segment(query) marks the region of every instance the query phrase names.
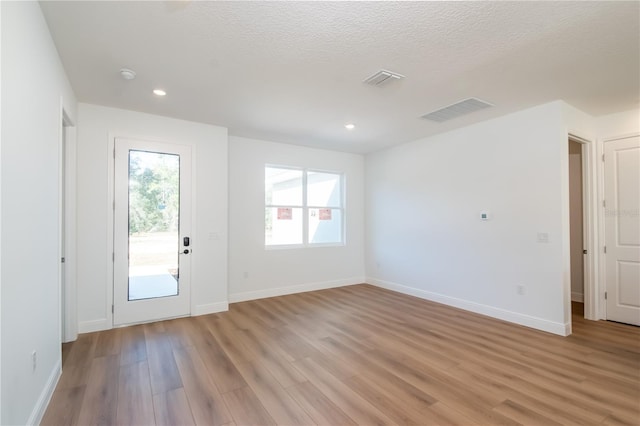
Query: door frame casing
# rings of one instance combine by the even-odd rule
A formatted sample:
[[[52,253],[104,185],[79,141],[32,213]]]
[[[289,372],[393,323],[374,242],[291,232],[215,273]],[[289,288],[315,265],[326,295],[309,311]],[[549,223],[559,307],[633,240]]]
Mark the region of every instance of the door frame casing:
[[[599,302],[597,297],[598,291],[598,266],[599,262],[598,241],[598,200],[596,188],[597,183],[596,174],[597,146],[591,139],[581,136],[574,132],[568,132],[564,148],[567,153],[564,157],[566,165],[567,196],[565,202],[567,209],[567,226],[570,222],[569,216],[568,167],[568,142],[573,141],[579,143],[582,148],[582,194],[583,226],[583,247],[587,252],[583,259],[584,283],[584,319],[596,320]],[[569,273],[565,282],[565,310],[570,324],[571,318],[571,271],[569,248],[571,244],[566,244],[565,269]],[[565,238],[569,241],[568,225]]]
[[[76,264],[77,260],[76,247],[76,184],[77,180],[76,169],[76,151],[77,137],[75,125],[65,110],[61,98],[59,145],[58,150],[59,160],[58,181],[59,193],[58,197],[59,205],[59,258],[63,257],[62,248],[62,242],[64,238],[64,250],[65,264],[59,263],[60,314],[61,326],[61,343],[72,342],[77,339],[78,331],[77,299],[77,277]],[[62,280],[62,271],[64,267],[64,280]],[[61,195],[64,190],[64,201]],[[64,180],[62,175],[64,166]],[[64,226],[61,225],[64,219]],[[62,214],[64,210],[64,218]]]
[[[603,253],[604,249],[604,242],[606,241],[605,228],[605,209],[604,205],[605,199],[605,170],[604,153],[605,143],[623,139],[638,137],[640,136],[640,132],[633,132],[604,138],[599,140],[597,145],[598,151],[598,157],[603,160],[598,162],[598,205],[600,214],[598,216],[598,235],[599,239],[602,243],[599,248],[599,253]],[[606,270],[606,256],[599,256],[598,265],[599,272],[598,279],[599,283],[597,295],[598,306],[596,319],[607,320],[607,315],[605,293],[607,291]]]

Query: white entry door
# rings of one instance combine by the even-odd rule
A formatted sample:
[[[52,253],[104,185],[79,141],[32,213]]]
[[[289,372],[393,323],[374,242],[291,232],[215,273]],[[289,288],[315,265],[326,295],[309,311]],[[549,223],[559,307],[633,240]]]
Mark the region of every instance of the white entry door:
[[[605,227],[606,263],[607,319],[640,326],[640,136],[605,142]]]
[[[114,325],[130,324],[187,315],[190,313],[190,264],[192,245],[190,240],[191,224],[191,152],[188,146],[149,142],[118,138],[115,142],[114,225]]]

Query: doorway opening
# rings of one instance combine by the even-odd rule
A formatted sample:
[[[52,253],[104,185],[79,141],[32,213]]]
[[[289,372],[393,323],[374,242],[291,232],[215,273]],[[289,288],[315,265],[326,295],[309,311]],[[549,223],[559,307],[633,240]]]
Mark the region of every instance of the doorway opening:
[[[74,125],[64,109],[61,113],[61,121],[59,145],[58,183],[59,217],[59,257],[60,325],[61,343],[74,341],[77,337],[76,285],[75,276],[75,202],[75,140],[76,134]]]
[[[595,278],[597,274],[596,266],[599,258],[597,237],[598,233],[595,169],[596,165],[596,148],[595,143],[572,134],[568,134],[567,151],[568,190],[567,199],[567,204],[569,232],[567,238],[568,254],[565,267],[571,280],[566,281],[565,318],[570,324],[573,316],[590,320],[597,320],[599,304],[598,297],[598,283]]]
[[[584,208],[583,195],[584,191],[583,182],[583,144],[570,137],[568,141],[569,161],[569,183],[570,227],[570,251],[571,273],[571,301],[572,315],[577,315],[584,316],[584,288],[585,256],[587,252],[584,239]]]
[[[114,144],[114,283],[113,324],[117,326],[190,315],[190,255],[192,248],[190,236],[191,224],[191,151],[189,146],[120,138],[116,138]]]

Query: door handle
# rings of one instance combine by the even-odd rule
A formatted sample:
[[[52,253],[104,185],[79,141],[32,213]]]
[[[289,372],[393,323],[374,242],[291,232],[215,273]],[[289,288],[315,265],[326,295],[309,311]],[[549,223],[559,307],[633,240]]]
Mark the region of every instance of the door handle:
[[[189,249],[185,249],[180,253],[178,254],[188,254],[190,253]]]

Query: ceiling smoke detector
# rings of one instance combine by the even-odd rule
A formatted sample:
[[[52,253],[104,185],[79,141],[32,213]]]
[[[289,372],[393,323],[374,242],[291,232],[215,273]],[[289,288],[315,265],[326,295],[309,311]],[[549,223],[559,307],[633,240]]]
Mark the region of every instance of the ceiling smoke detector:
[[[363,82],[369,85],[376,86],[380,86],[388,83],[395,80],[399,80],[404,78],[405,76],[391,71],[385,70],[380,70],[363,81]]]
[[[132,70],[126,68],[122,68],[120,71],[120,74],[123,79],[127,80],[131,80],[135,79],[136,75],[136,73]]]
[[[421,116],[421,118],[440,123],[465,115],[493,106],[494,105],[476,98],[469,98],[445,107],[444,107]]]

